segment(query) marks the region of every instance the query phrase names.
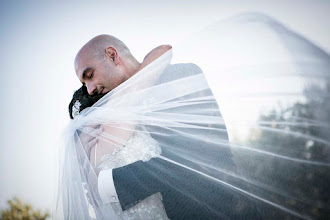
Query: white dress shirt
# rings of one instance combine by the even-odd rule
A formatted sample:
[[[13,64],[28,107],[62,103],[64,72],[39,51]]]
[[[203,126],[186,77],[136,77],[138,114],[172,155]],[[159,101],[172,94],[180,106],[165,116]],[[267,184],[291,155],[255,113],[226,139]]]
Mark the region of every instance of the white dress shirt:
[[[98,190],[102,201],[105,203],[119,202],[118,198],[114,184],[113,178],[112,169],[106,169],[101,171],[100,172],[98,178]]]

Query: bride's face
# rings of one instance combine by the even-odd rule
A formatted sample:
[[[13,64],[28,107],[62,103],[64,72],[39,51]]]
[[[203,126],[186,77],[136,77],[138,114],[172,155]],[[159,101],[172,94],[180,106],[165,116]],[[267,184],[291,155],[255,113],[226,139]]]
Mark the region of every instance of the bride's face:
[[[104,94],[110,91],[126,80],[127,80],[127,76],[121,69],[120,65],[116,65],[110,58],[106,57],[104,59],[90,58],[91,57],[81,55],[81,56],[77,58],[75,65],[77,75],[79,79],[87,88],[89,95],[96,94]]]

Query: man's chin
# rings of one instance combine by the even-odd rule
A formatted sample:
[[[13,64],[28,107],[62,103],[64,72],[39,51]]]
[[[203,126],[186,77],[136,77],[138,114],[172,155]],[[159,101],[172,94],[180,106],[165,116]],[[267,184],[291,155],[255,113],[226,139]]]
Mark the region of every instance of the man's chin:
[[[102,95],[102,97],[110,92],[108,91],[106,92],[104,92],[100,95]]]
[[[102,98],[102,97],[108,93],[108,92],[105,93],[93,95],[93,98],[98,99]]]
[[[106,91],[104,88],[101,92],[101,96],[102,94],[103,96],[110,92],[111,91]]]

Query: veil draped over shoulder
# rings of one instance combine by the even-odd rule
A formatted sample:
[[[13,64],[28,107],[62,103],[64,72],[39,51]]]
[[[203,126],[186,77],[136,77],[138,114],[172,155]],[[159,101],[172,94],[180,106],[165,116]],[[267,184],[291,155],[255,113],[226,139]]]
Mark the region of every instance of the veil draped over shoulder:
[[[167,170],[158,163],[152,163],[155,167],[150,167],[156,179],[165,176],[178,182],[172,185],[172,180],[161,180],[179,194],[189,199],[224,218],[244,218],[248,216],[252,206],[261,218],[301,218],[305,219],[329,217],[330,150],[330,58],[328,54],[308,40],[289,30],[269,17],[257,14],[244,14],[228,21],[214,24],[199,32],[180,46],[173,49],[174,60],[188,64],[171,64],[172,51],[167,52],[159,58],[110,92],[91,107],[84,110],[70,124],[65,132],[65,138],[59,188],[58,211],[68,219],[115,219],[115,215],[110,205],[102,202],[97,187],[98,171],[84,150],[82,133],[93,135],[94,127],[100,125],[106,128],[104,133],[95,135],[99,140],[109,144],[109,150],[102,148],[97,155],[96,164],[114,148],[124,146],[134,133],[147,133],[158,142],[161,149],[159,159],[194,174],[196,178],[188,179],[171,170]],[[202,188],[195,188],[194,183],[200,179],[208,183]],[[218,199],[210,202],[209,197]]]

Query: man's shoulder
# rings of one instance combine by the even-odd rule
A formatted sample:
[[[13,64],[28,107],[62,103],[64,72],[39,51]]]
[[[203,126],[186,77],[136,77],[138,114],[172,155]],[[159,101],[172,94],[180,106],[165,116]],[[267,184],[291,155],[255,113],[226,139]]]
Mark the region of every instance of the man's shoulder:
[[[160,81],[162,82],[166,82],[181,78],[190,76],[202,73],[202,71],[200,67],[195,64],[191,63],[179,63],[177,64],[172,64],[166,67],[165,71],[164,69],[164,74],[160,77]]]

